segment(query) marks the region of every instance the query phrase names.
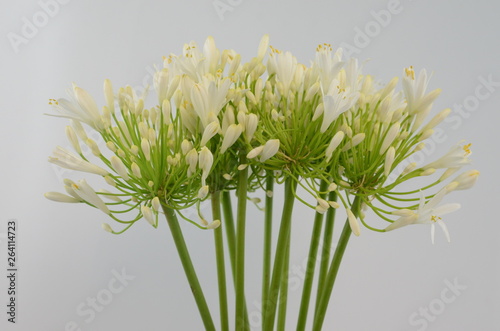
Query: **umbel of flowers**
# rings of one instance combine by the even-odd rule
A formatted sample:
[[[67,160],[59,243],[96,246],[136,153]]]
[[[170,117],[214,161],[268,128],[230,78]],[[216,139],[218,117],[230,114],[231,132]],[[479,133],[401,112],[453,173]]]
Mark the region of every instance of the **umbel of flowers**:
[[[156,229],[160,214],[165,215],[206,330],[230,330],[225,264],[229,259],[234,283],[236,313],[233,321],[235,330],[250,330],[244,292],[246,207],[250,192],[265,191],[262,280],[262,330],[284,329],[287,303],[287,279],[293,206],[296,200],[310,207],[314,214],[309,255],[296,330],[305,330],[309,312],[313,306],[309,322],[313,330],[321,330],[337,272],[351,233],[359,237],[363,228],[380,232],[389,231],[413,224],[430,224],[433,242],[436,223],[443,230],[448,242],[450,237],[442,216],[460,208],[458,204],[441,204],[447,194],[472,187],[480,174],[475,169],[455,174],[470,163],[471,145],[460,142],[438,159],[426,164],[412,162],[414,154],[425,149],[425,141],[432,137],[435,127],[449,115],[450,108],[431,115],[432,104],[440,93],[439,89],[428,91],[429,78],[425,70],[416,73],[412,67],[404,69],[399,90],[397,76],[384,86],[369,75],[363,75],[357,59],[343,59],[341,49],[334,51],[329,44],[320,44],[310,65],[301,64],[292,54],[269,46],[267,34],[259,44],[256,56],[243,64],[241,55],[233,50],[219,50],[211,36],[200,49],[194,41],[184,46],[181,54],[164,57],[163,67],[155,73],[154,83],[157,99],[153,107],[145,107],[145,96],[138,96],[130,86],[114,89],[109,79],[104,82],[105,103],[101,108],[84,89],[74,85],[69,91],[69,99],[50,100],[57,113],[52,115],[70,119],[66,132],[73,151],[58,146],[49,161],[61,167],[99,176],[106,189],[95,190],[84,178],[78,181],[64,180],[65,193],[49,192],[44,196],[56,202],[83,203],[101,210],[118,225],[102,224],[105,230],[115,234],[121,234],[143,218]],[[219,322],[217,327],[207,304],[178,221],[178,216],[202,229],[213,229],[219,292]],[[273,192],[283,183],[285,199],[278,233],[273,239],[272,228]],[[345,209],[347,218],[334,254],[329,256],[336,209]],[[212,219],[208,220],[199,212],[199,220],[188,219],[182,212],[186,208],[199,205],[205,199],[211,199]],[[315,303],[311,303],[313,279],[317,275]],[[99,145],[88,136],[99,133],[104,143]],[[231,190],[236,194],[237,202],[235,216],[231,202]],[[229,258],[224,256],[224,245],[228,246]],[[83,144],[90,153],[83,153]]]

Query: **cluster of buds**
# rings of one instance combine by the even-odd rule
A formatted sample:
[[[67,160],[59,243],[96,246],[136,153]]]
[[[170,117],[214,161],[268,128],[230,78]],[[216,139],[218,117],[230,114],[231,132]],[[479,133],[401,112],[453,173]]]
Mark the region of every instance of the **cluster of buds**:
[[[64,183],[68,195],[52,192],[45,195],[50,199],[63,202],[86,203],[99,209],[128,228],[143,217],[155,227],[162,204],[180,211],[204,199],[212,192],[236,189],[239,172],[250,166],[249,191],[262,187],[263,174],[273,174],[277,179],[292,178],[317,200],[316,206],[296,197],[321,214],[331,208],[345,207],[353,232],[360,235],[359,219],[369,229],[386,231],[410,224],[437,223],[447,232],[440,215],[457,209],[457,204],[437,206],[446,193],[471,187],[480,173],[474,170],[461,174],[436,193],[427,195],[422,192],[442,182],[469,163],[470,145],[458,145],[437,161],[422,165],[410,162],[412,155],[425,149],[425,140],[432,136],[434,128],[451,112],[447,108],[425,122],[441,90],[426,91],[430,79],[424,69],[417,75],[411,66],[403,71],[402,91],[397,91],[398,77],[383,86],[370,75],[363,75],[357,59],[343,59],[342,49],[334,51],[329,43],[318,46],[314,59],[309,66],[299,63],[294,55],[269,46],[269,39],[266,34],[259,44],[256,56],[246,63],[241,63],[241,55],[233,50],[219,50],[210,36],[201,48],[194,42],[184,45],[181,55],[172,54],[164,58],[163,66],[154,76],[154,86],[158,99],[155,107],[145,108],[145,97],[138,97],[130,87],[121,88],[116,92],[107,79],[104,84],[105,105],[100,111],[91,95],[75,85],[70,92],[71,99],[50,100],[60,116],[72,119],[66,132],[76,154],[58,147],[50,161],[62,167],[98,175],[114,188],[115,194],[106,190],[94,191],[85,181]],[[415,177],[429,176],[441,169],[445,171],[435,182],[407,192],[396,191],[399,185]],[[367,224],[365,211],[369,208],[390,224],[385,228],[377,229]],[[87,135],[86,130],[96,130],[106,144],[105,152]],[[361,200],[363,212],[353,215],[349,199],[354,196]],[[84,143],[101,165],[90,162],[80,149]],[[138,213],[132,220],[121,220],[116,216],[133,210]],[[322,199],[329,192],[335,192],[340,202]],[[321,192],[319,182],[328,183],[328,192]],[[215,228],[215,222],[201,227]],[[405,206],[394,206],[398,202],[406,202]],[[115,233],[109,225],[104,228]]]

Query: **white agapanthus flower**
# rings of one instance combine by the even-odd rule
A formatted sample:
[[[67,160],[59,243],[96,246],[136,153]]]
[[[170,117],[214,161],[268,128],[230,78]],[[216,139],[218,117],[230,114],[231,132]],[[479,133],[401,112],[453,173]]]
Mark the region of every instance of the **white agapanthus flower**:
[[[389,231],[413,224],[431,224],[431,240],[434,244],[435,228],[435,224],[438,224],[442,229],[449,243],[450,240],[450,236],[447,228],[441,217],[442,216],[457,210],[460,208],[460,204],[454,203],[439,205],[443,198],[448,193],[447,189],[443,189],[426,203],[424,194],[422,191],[421,194],[420,203],[418,209],[415,211],[407,209],[401,209],[392,213],[401,217],[385,228],[385,231]]]

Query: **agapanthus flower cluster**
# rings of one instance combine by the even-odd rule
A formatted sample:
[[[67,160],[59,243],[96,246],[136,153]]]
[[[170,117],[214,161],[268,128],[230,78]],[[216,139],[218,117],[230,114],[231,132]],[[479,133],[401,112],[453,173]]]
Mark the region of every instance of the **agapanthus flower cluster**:
[[[373,230],[384,232],[412,224],[424,224],[439,225],[450,238],[442,216],[459,208],[458,204],[440,204],[445,195],[451,192],[471,188],[480,173],[473,169],[448,180],[470,162],[471,144],[459,143],[441,158],[426,164],[411,163],[412,155],[425,149],[425,141],[432,137],[434,128],[451,112],[446,109],[430,117],[432,106],[441,90],[428,91],[429,76],[424,69],[418,73],[411,67],[404,69],[399,90],[397,77],[384,85],[371,76],[362,74],[362,65],[354,58],[344,59],[341,49],[335,50],[328,44],[319,45],[310,64],[302,64],[290,53],[269,46],[267,34],[261,40],[255,57],[244,63],[240,54],[233,50],[219,50],[210,36],[201,48],[194,42],[184,45],[182,53],[168,55],[154,77],[154,87],[157,97],[154,107],[147,108],[145,97],[138,96],[130,86],[114,90],[109,79],[104,82],[105,105],[100,108],[86,91],[75,85],[70,91],[70,99],[51,100],[59,116],[72,120],[65,130],[74,152],[58,147],[49,161],[61,167],[101,176],[109,189],[95,190],[84,179],[74,182],[68,179],[64,181],[66,194],[51,192],[46,194],[47,198],[61,202],[84,203],[100,209],[125,227],[115,232],[107,223],[103,228],[114,233],[121,233],[143,217],[156,228],[163,204],[182,214],[182,209],[198,204],[212,193],[237,189],[240,175],[248,176],[248,192],[259,190],[270,173],[278,184],[291,177],[302,190],[294,190],[295,197],[321,214],[332,208],[345,208],[353,234],[360,235],[362,225]],[[399,190],[402,183],[427,176],[435,179],[423,185],[424,180],[414,180],[403,186],[414,185],[410,191]],[[88,137],[89,130],[97,131],[105,143],[102,147]],[[217,228],[221,220],[207,221],[201,216],[202,228]],[[374,216],[388,222],[379,229],[369,223]],[[81,145],[86,144],[93,155],[83,155]],[[360,201],[360,210],[353,210],[353,199]],[[328,192],[334,192],[336,199],[327,200]],[[127,212],[135,212],[131,219],[123,219]]]

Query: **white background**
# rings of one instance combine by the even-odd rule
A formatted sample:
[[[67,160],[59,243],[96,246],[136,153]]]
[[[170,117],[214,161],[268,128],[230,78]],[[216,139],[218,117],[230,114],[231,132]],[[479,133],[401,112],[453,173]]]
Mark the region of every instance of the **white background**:
[[[212,1],[67,1],[49,18],[37,1],[3,2],[0,11],[1,35],[0,87],[2,92],[0,126],[1,155],[0,188],[1,203],[0,232],[5,233],[8,219],[18,219],[19,274],[18,324],[6,323],[6,277],[0,277],[0,330],[63,331],[72,320],[83,330],[101,331],[116,330],[203,330],[166,224],[162,223],[156,231],[143,221],[122,236],[113,236],[103,231],[99,225],[107,219],[101,212],[82,206],[59,204],[43,199],[44,191],[62,190],[59,174],[46,160],[56,145],[68,146],[64,133],[65,120],[42,115],[51,111],[47,99],[63,97],[66,89],[73,81],[89,91],[102,103],[102,81],[109,77],[116,87],[128,84],[139,87],[152,82],[151,69],[171,52],[179,53],[183,44],[192,40],[202,43],[208,35],[213,35],[219,48],[235,48],[247,60],[254,55],[262,33],[270,33],[272,45],[283,50],[290,50],[307,65],[318,43],[329,42],[335,47],[343,43],[358,47],[354,55],[362,60],[371,59],[363,70],[386,82],[410,65],[434,72],[430,88],[443,88],[443,93],[435,104],[434,113],[449,106],[458,122],[442,124],[446,134],[429,158],[429,162],[462,139],[472,143],[474,167],[481,171],[480,181],[472,191],[458,192],[446,199],[463,204],[461,211],[445,217],[453,240],[449,245],[438,230],[436,245],[431,245],[428,226],[415,226],[382,235],[363,228],[361,237],[351,239],[337,282],[325,324],[325,330],[500,330],[499,303],[499,226],[497,214],[499,191],[498,153],[500,92],[498,84],[476,104],[481,78],[500,82],[499,5],[497,1],[459,1],[401,0],[383,27],[371,13],[389,9],[389,1],[280,1],[222,0],[231,10],[217,13]],[[185,225],[184,231],[216,322],[218,310],[212,233]],[[247,289],[250,311],[254,313],[260,294],[262,213],[251,206],[248,224]],[[88,316],[77,313],[77,307],[107,288],[115,272],[123,269],[135,278],[87,323]],[[299,269],[306,256],[313,213],[299,203],[294,214],[292,265]],[[447,287],[446,280],[455,280],[464,287],[452,302],[441,305],[441,294]],[[288,315],[288,330],[295,326],[300,290],[291,291]],[[419,308],[430,306],[441,311],[426,319],[419,315]],[[41,27],[23,36],[23,25],[35,19]],[[5,238],[0,237],[0,265],[5,268]],[[15,34],[25,40],[16,46],[9,40]],[[359,33],[366,28],[371,36],[362,40]],[[465,103],[469,107],[460,114],[457,108]],[[420,324],[410,325],[410,316],[414,317]],[[280,190],[276,192],[278,207],[281,202]]]

